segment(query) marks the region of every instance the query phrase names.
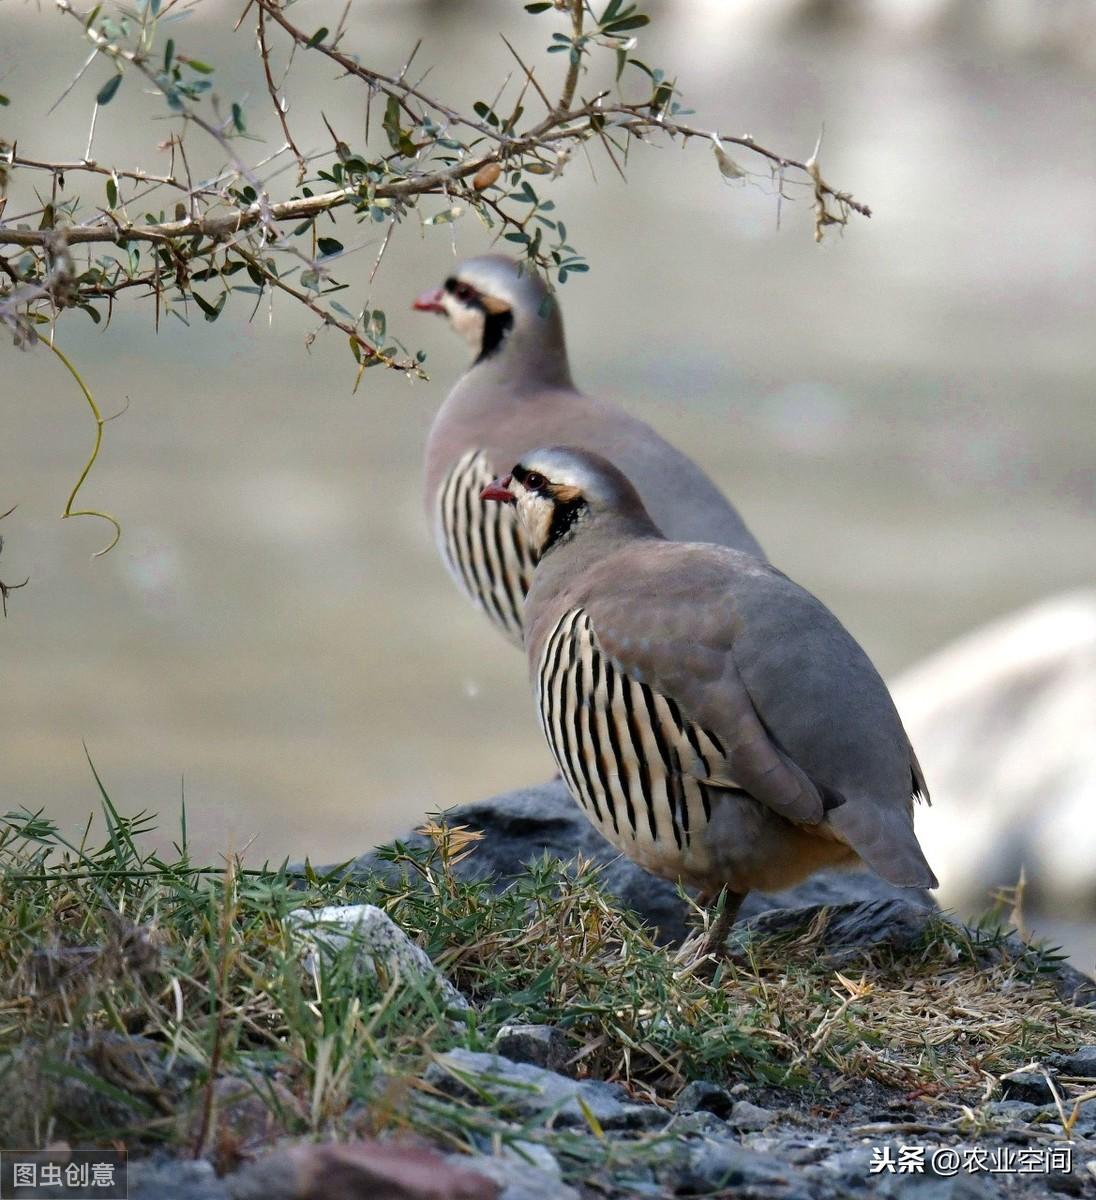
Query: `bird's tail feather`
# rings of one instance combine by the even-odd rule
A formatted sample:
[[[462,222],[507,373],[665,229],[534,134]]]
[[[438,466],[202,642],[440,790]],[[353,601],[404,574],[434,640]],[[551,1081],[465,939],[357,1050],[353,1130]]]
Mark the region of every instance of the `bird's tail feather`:
[[[919,844],[910,817],[906,813],[882,810],[873,803],[858,803],[854,800],[827,813],[828,822],[838,837],[852,847],[863,860],[880,876],[896,886],[937,888],[938,881]]]

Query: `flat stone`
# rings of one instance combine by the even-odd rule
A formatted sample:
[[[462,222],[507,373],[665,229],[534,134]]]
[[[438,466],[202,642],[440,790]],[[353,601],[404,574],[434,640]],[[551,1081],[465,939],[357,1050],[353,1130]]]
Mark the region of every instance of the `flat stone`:
[[[1027,1123],[1034,1119],[1041,1111],[1038,1106],[1027,1101],[1018,1099],[1005,1099],[989,1103],[986,1108],[989,1113],[1000,1116],[1011,1122]]]
[[[702,1195],[710,1193],[761,1200],[812,1200],[812,1191],[807,1182],[776,1157],[750,1150],[733,1141],[705,1139],[688,1147],[683,1156],[675,1156],[660,1172],[661,1181],[677,1196]]]
[[[1062,1106],[1067,1116],[1071,1116],[1076,1108],[1077,1116],[1073,1128],[1074,1136],[1093,1137],[1096,1133],[1096,1099],[1085,1100],[1079,1104],[1068,1098],[1063,1098]],[[1061,1116],[1056,1103],[1050,1103],[1033,1110],[1036,1116],[1045,1118],[1037,1123],[1041,1131],[1056,1126],[1061,1129]]]
[[[127,1179],[129,1200],[230,1200],[227,1184],[217,1176],[212,1165],[206,1160],[182,1159],[167,1160],[157,1159],[131,1159],[128,1165]]]
[[[679,1092],[674,1101],[674,1111],[684,1113],[702,1111],[710,1113],[725,1120],[736,1103],[730,1092],[725,1088],[712,1082],[700,1080],[689,1083]]]
[[[388,1200],[498,1200],[501,1189],[494,1179],[478,1169],[481,1161],[478,1157],[444,1156],[437,1151],[412,1142],[364,1140],[341,1143],[303,1143],[267,1155],[230,1177],[229,1194],[232,1200],[361,1200],[362,1196]]]
[[[517,1063],[498,1055],[456,1049],[438,1057],[425,1073],[425,1080],[448,1095],[471,1102],[482,1102],[485,1095],[504,1112],[515,1117],[539,1116],[549,1118],[558,1126],[591,1127],[587,1113],[605,1130],[636,1130],[661,1127],[669,1121],[669,1115],[654,1106],[631,1103],[621,1086],[597,1081],[577,1081],[566,1076],[524,1063]]]
[[[289,913],[285,921],[310,949],[307,954],[306,965],[310,971],[316,968],[316,953],[338,954],[350,943],[355,945],[354,967],[388,983],[396,973],[404,980],[418,980],[436,987],[448,1007],[464,1011],[470,1007],[469,1002],[434,965],[427,954],[382,910],[372,905],[330,906],[316,909],[300,908]]]
[[[580,1200],[579,1192],[562,1181],[557,1163],[554,1171],[532,1166],[511,1155],[493,1156],[479,1155],[470,1157],[450,1154],[447,1161],[466,1169],[472,1169],[479,1175],[491,1180],[499,1188],[497,1200]]]
[[[1052,1089],[1046,1077],[1041,1073],[1019,1071],[1002,1078],[1002,1099],[1022,1101],[1036,1105],[1052,1103],[1054,1098]]]
[[[727,1123],[731,1128],[745,1132],[762,1130],[772,1123],[776,1115],[772,1111],[754,1104],[748,1101],[737,1101],[733,1106],[727,1118]]]
[[[1062,1074],[1082,1077],[1090,1079],[1096,1079],[1096,1045],[1083,1045],[1070,1054],[1062,1056],[1055,1062]]]
[[[563,1176],[558,1160],[547,1146],[539,1142],[524,1140],[506,1143],[499,1152],[500,1156],[523,1166],[535,1168],[541,1172],[551,1175],[558,1179]]]
[[[719,1138],[727,1136],[727,1126],[725,1121],[711,1112],[702,1110],[676,1113],[667,1127],[667,1132],[671,1132],[676,1136],[703,1136]]]
[[[574,1053],[574,1048],[564,1033],[556,1027],[541,1025],[504,1025],[499,1030],[494,1041],[494,1048],[497,1053],[515,1062],[527,1063],[553,1071],[561,1072]]]
[[[983,1176],[964,1174],[949,1177],[927,1174],[898,1174],[886,1176],[881,1182],[878,1175],[872,1177],[871,1194],[885,1196],[887,1200],[987,1200],[997,1192],[996,1186]]]

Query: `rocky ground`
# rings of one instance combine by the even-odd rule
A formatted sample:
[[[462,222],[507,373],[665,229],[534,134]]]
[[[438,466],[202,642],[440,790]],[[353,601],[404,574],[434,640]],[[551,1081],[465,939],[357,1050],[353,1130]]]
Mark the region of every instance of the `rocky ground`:
[[[730,960],[709,985],[692,978],[699,969],[679,945],[695,915],[676,890],[612,856],[557,783],[448,812],[447,825],[463,830],[443,876],[406,871],[439,833],[411,834],[403,844],[318,873],[328,880],[389,880],[388,904],[308,904],[288,912],[283,922],[303,948],[302,969],[316,978],[323,955],[339,955],[344,969],[377,977],[381,986],[430,989],[449,1031],[396,1088],[392,1071],[349,1100],[334,1137],[313,1138],[276,1113],[280,1104],[308,1120],[308,1098],[270,1053],[213,1080],[160,1035],[84,1033],[69,1043],[67,1074],[51,1100],[54,1142],[98,1118],[133,1127],[137,1102],[167,1142],[131,1141],[130,1196],[136,1200],[465,1200],[579,1200],[700,1196],[769,1200],[836,1200],[868,1193],[922,1200],[1096,1194],[1096,985],[1060,962],[1013,939],[949,923],[926,895],[898,891],[866,873],[826,874],[785,895],[751,897],[730,941]],[[482,879],[502,890],[542,852],[598,860],[610,906],[630,905],[657,931],[664,948],[645,961],[676,964],[665,980],[687,978],[679,1021],[697,1033],[688,1053],[657,1070],[658,1028],[643,1038],[602,1012],[593,1033],[560,1007],[555,1021],[490,1023],[494,1004],[458,946],[428,955],[429,929],[410,938],[395,918],[422,891],[423,909],[462,901],[460,889]],[[744,982],[767,997],[762,1035],[778,1057],[752,1057],[720,995]],[[597,971],[612,972],[611,959],[593,959],[591,992],[572,994],[576,1009],[597,1001]],[[736,1066],[704,1055],[708,1013],[713,1044],[736,1046]],[[505,1011],[520,1014],[533,989],[527,976]],[[9,1059],[16,1080],[35,1054],[26,1045]],[[683,1079],[681,1063],[706,1062],[711,1069]],[[605,1059],[603,1044],[616,1038],[622,1057]],[[316,872],[298,867],[302,887],[315,886]],[[671,1004],[653,1025],[678,1022]]]

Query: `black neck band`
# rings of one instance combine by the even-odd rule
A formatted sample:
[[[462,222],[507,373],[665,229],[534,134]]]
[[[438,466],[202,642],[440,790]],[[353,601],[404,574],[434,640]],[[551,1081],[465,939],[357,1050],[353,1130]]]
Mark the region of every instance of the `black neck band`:
[[[576,525],[586,514],[588,506],[584,499],[579,499],[564,503],[556,502],[547,538],[541,550],[541,557],[571,533]]]
[[[497,352],[506,336],[513,326],[513,314],[508,309],[498,313],[494,313],[484,310],[484,327],[480,353],[476,362],[482,362]]]

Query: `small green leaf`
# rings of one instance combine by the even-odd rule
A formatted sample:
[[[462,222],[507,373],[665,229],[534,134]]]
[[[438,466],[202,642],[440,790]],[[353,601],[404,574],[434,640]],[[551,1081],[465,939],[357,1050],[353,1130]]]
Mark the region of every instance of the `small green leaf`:
[[[109,208],[114,209],[117,205],[117,187],[114,178],[111,177],[106,180],[106,192]]]
[[[318,246],[321,256],[325,257],[340,253],[344,250],[343,244],[334,238],[326,237],[320,237],[318,240]]]
[[[174,54],[175,44],[173,39],[169,38],[166,43],[164,57],[164,72],[170,70]]]
[[[553,7],[551,0],[537,0],[539,2],[529,3],[524,6],[526,11],[533,14],[537,14],[545,11]]]
[[[186,60],[188,66],[193,70],[201,74],[207,75],[213,73],[214,68],[204,62],[190,58]]]
[[[327,38],[329,31],[327,27],[321,26],[313,34],[306,43],[306,48],[314,48],[321,43]]]
[[[640,14],[617,19],[602,27],[602,32],[616,36],[626,31],[643,27],[649,24],[650,20],[648,16]]]
[[[392,149],[397,152],[408,156],[413,155],[415,151],[407,132],[401,127],[400,120],[401,109],[398,99],[394,96],[390,96],[386,104],[385,111],[382,123]]]
[[[9,99],[5,94],[0,93],[0,106],[7,106],[11,103]]]
[[[121,73],[116,73],[100,88],[95,101],[101,106],[108,104],[113,98],[119,89],[122,79]]]
[[[234,126],[237,132],[242,133],[247,132],[242,109],[238,103],[234,102],[231,107],[232,118]]]
[[[227,297],[227,291],[222,292],[216,304],[211,304],[205,300],[196,292],[192,291],[191,293],[204,315],[206,321],[211,323],[217,320],[223,310]]]

